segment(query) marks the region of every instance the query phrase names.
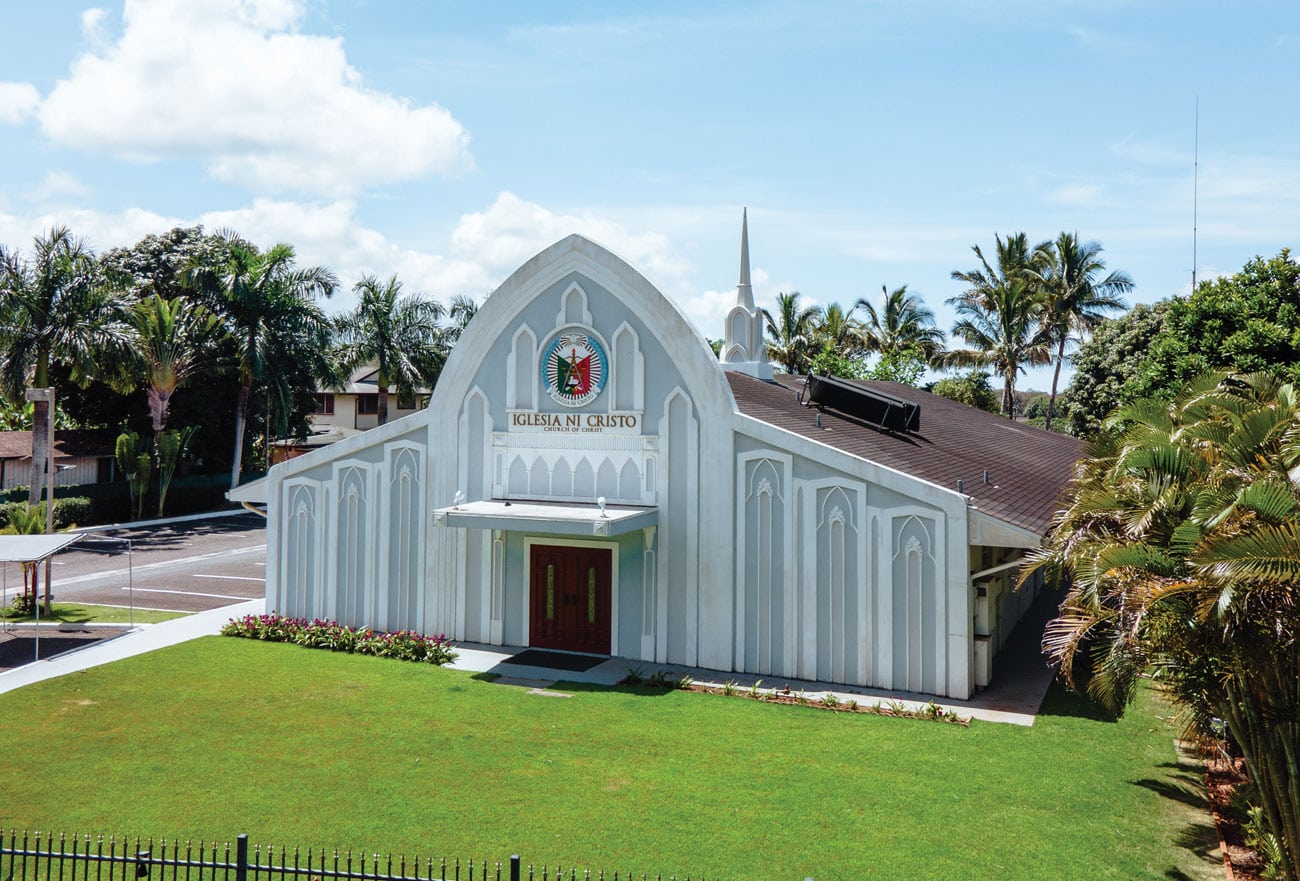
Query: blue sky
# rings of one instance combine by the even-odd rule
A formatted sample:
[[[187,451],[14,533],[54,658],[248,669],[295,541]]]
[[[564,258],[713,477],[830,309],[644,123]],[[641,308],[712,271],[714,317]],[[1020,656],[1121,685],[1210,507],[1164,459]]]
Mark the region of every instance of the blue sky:
[[[1199,271],[1202,278],[1235,271],[1253,256],[1295,245],[1300,222],[1300,4],[1289,3],[1035,2],[875,3],[458,3],[363,0],[136,0],[101,5],[5,0],[6,48],[0,56],[0,244],[21,249],[52,223],[66,223],[100,250],[184,223],[236,229],[260,244],[289,241],[305,262],[329,265],[350,285],[363,273],[398,274],[411,291],[483,297],[530,255],[570,232],[581,232],[624,256],[681,305],[706,336],[717,336],[736,280],[740,210],[748,205],[756,292],[762,303],[789,289],[821,304],[880,296],[881,286],[910,285],[950,327],[951,270],[975,266],[970,247],[1020,229],[1039,241],[1066,229],[1102,243],[1109,264],[1135,277],[1134,302],[1149,302],[1188,290],[1192,267],[1193,111],[1200,104]],[[1049,375],[1039,370],[1021,384],[1045,388]],[[352,304],[345,292],[329,308]]]

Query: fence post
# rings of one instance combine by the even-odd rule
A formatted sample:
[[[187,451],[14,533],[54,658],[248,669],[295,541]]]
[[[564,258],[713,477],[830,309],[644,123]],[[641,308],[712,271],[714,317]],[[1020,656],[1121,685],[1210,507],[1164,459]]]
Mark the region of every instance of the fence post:
[[[510,881],[520,881],[520,855],[514,853],[510,858]]]
[[[247,877],[248,859],[248,838],[246,833],[242,833],[237,836],[236,863],[236,881],[246,881]]]

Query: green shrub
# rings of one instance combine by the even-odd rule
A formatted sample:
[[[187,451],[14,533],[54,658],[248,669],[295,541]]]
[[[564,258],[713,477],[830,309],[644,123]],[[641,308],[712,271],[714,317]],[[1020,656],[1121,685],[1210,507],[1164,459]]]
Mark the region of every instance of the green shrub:
[[[453,661],[457,656],[445,635],[427,636],[408,631],[377,632],[367,628],[352,628],[327,619],[292,618],[273,613],[247,616],[229,621],[221,631],[223,635],[277,642],[290,642],[301,646],[428,663],[441,666]]]
[[[1000,409],[998,397],[991,387],[989,375],[981,371],[973,371],[966,376],[945,378],[937,381],[929,389],[933,394],[990,412],[997,413]]]
[[[92,522],[95,506],[92,500],[84,497],[59,498],[56,496],[53,515],[55,529],[65,529],[75,526],[83,526]]]

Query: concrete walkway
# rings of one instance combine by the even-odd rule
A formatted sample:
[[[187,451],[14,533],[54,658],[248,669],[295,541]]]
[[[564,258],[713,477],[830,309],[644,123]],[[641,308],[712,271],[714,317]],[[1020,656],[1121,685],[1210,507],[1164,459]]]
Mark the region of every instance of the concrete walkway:
[[[745,690],[761,681],[760,688],[802,691],[812,704],[831,693],[842,702],[855,701],[860,705],[900,703],[910,710],[923,710],[932,702],[962,717],[1031,727],[1054,676],[1040,649],[1044,626],[1057,612],[1060,596],[1045,592],[1029,609],[995,661],[995,676],[990,686],[965,701],[914,694],[787,678],[723,672],[701,668],[648,663],[626,658],[611,658],[582,673],[507,663],[523,647],[457,644],[458,658],[452,668],[499,675],[503,684],[543,688],[562,681],[614,685],[634,670],[645,679],[661,671],[667,679],[674,681],[686,676],[702,686],[721,687],[728,681]]]
[[[583,672],[511,664],[507,661],[524,648],[461,643],[455,647],[459,657],[449,668],[498,675],[502,684],[543,688],[564,681],[613,686],[633,671],[647,678],[661,671],[672,681],[687,676],[701,685],[721,686],[730,681],[745,690],[762,680],[761,688],[788,688],[795,693],[802,691],[811,703],[819,701],[827,694],[863,705],[898,702],[912,710],[922,710],[932,702],[930,697],[906,692],[881,690],[777,677],[764,677],[673,665],[652,664],[625,658],[610,658]],[[1053,676],[1039,649],[1044,624],[1056,611],[1057,597],[1045,593],[1030,609],[996,660],[994,683],[968,700],[934,699],[933,703],[962,717],[1027,726],[1032,725]],[[0,674],[0,693],[41,681],[216,633],[232,618],[264,612],[264,600],[254,600],[151,625]]]

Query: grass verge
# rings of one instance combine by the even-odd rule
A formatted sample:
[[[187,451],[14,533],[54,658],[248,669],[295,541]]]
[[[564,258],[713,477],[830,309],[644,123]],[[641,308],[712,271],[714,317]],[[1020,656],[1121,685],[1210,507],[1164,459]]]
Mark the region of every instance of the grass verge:
[[[158,623],[183,617],[188,613],[140,609],[136,608],[133,615],[131,610],[126,607],[65,603],[53,603],[50,615],[42,612],[39,619],[43,623],[70,623],[123,624],[131,622],[138,623]],[[5,615],[9,623],[24,624],[35,623],[36,617],[32,615],[22,616]]]
[[[225,841],[245,830],[255,842],[496,860],[518,852],[529,862],[712,878],[1075,879],[1193,878],[1213,858],[1197,851],[1192,787],[1183,778],[1159,701],[1148,691],[1119,723],[1100,719],[1069,694],[1054,689],[1034,728],[976,722],[969,727],[811,710],[688,692],[563,686],[570,698],[543,697],[436,667],[213,637],[0,695],[0,770],[5,782],[0,827],[151,835]]]

